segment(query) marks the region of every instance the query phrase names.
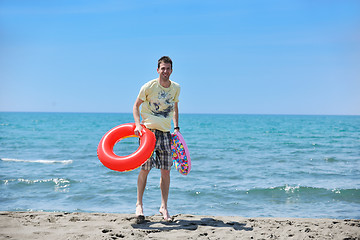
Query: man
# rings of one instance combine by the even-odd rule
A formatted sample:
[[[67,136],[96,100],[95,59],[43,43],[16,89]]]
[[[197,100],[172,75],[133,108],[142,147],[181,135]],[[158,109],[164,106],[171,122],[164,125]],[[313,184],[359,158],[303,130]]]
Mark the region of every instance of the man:
[[[142,165],[140,172],[138,176],[137,191],[136,216],[138,217],[138,222],[144,221],[143,204],[143,194],[145,190],[148,175],[153,166],[161,170],[160,186],[161,190],[161,205],[159,211],[167,222],[171,220],[167,207],[170,182],[170,170],[173,163],[171,151],[171,119],[173,119],[174,127],[174,131],[179,131],[178,118],[178,105],[180,90],[180,85],[170,80],[170,76],[172,73],[172,61],[168,56],[163,56],[158,61],[158,66],[157,70],[159,77],[143,85],[133,107],[133,113],[136,126],[134,131],[135,135],[140,136],[142,128],[141,123],[145,125],[149,129],[154,132],[156,139],[156,144],[153,155]],[[141,111],[142,122],[140,122],[140,113],[139,109],[142,104]]]

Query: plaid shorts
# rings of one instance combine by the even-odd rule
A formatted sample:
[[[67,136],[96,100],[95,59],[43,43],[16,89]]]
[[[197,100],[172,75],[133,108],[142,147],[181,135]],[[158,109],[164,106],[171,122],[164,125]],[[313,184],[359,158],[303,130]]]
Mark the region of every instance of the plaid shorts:
[[[164,132],[157,130],[153,130],[149,129],[155,134],[156,139],[156,143],[154,151],[151,157],[142,165],[142,169],[145,170],[150,170],[154,167],[158,168],[156,169],[161,169],[170,170],[173,164],[171,148],[171,133],[169,132]]]

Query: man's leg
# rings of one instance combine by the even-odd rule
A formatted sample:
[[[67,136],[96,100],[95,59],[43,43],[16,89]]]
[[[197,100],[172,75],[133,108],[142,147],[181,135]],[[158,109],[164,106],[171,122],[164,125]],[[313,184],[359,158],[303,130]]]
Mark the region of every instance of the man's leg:
[[[143,210],[143,204],[142,199],[143,201],[143,196],[145,189],[147,181],[147,177],[150,171],[151,170],[145,170],[141,169],[138,176],[137,189],[137,195],[136,212],[136,216],[142,216],[144,215]]]
[[[169,193],[170,181],[170,170],[167,170],[161,169],[161,177],[160,181],[161,195],[161,206],[159,211],[163,216],[164,220],[170,220],[171,218],[168,212],[167,205],[168,197]]]

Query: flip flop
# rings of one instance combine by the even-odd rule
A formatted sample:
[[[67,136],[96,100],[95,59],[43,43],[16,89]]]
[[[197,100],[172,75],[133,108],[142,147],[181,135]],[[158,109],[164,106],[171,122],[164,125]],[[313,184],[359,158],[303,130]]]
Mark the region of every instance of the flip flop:
[[[136,224],[141,224],[145,222],[145,216],[143,215],[139,215],[137,216],[136,217]]]

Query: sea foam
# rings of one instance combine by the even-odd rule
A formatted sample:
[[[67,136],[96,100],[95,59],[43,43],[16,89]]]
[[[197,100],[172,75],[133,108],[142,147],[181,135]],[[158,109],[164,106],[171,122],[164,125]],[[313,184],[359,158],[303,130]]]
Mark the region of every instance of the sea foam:
[[[73,160],[27,160],[19,159],[5,158],[1,158],[2,161],[13,162],[17,162],[34,163],[51,164],[59,163],[62,164],[69,164],[73,163]]]

